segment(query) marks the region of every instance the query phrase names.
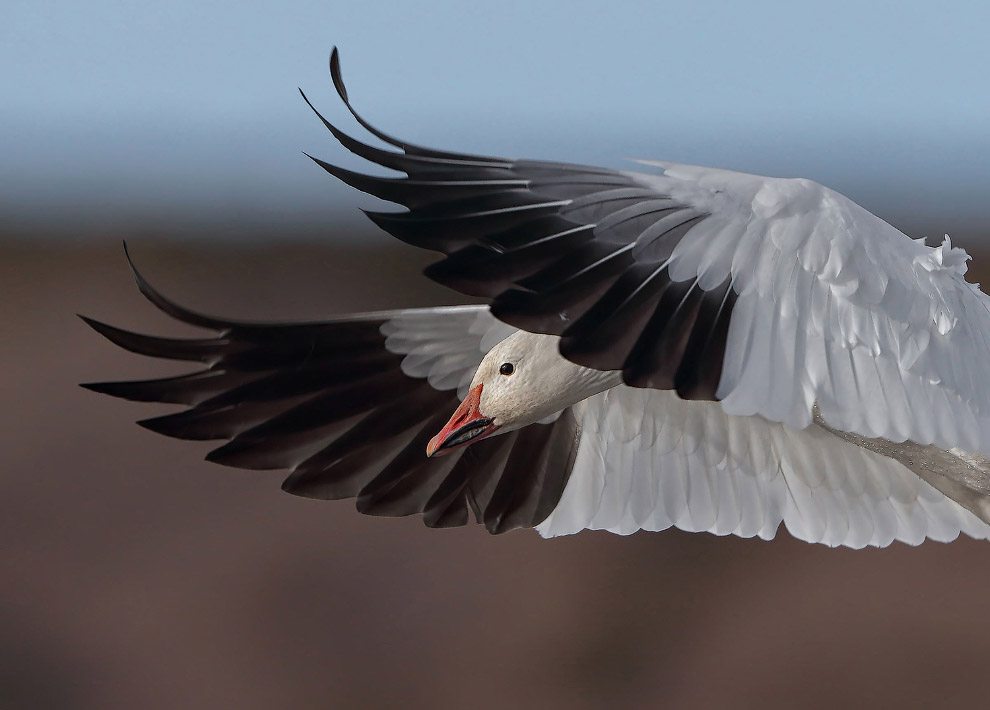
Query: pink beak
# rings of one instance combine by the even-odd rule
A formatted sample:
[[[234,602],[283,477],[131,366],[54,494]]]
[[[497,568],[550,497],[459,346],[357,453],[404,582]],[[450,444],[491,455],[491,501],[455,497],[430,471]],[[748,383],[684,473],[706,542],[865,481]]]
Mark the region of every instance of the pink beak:
[[[442,455],[452,450],[466,445],[486,436],[499,428],[491,419],[482,415],[479,409],[481,392],[484,385],[480,384],[469,392],[442,430],[430,440],[426,450],[427,456]]]

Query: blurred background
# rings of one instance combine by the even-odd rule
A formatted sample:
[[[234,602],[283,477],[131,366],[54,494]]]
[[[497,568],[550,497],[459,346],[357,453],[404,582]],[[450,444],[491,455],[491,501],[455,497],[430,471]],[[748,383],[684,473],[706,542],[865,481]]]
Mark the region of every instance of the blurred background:
[[[331,45],[338,44],[352,100],[374,124],[414,142],[455,150],[625,166],[627,157],[669,159],[773,175],[809,177],[834,187],[915,237],[949,235],[976,256],[970,280],[990,272],[990,131],[989,5],[974,2],[686,3],[511,2],[477,5],[461,2],[150,2],[40,0],[5,6],[0,35],[0,574],[0,708],[240,708],[967,707],[984,705],[990,546],[969,540],[853,552],[806,545],[781,532],[772,543],[669,532],[622,537],[592,532],[546,542],[526,530],[494,538],[477,529],[427,530],[418,519],[362,518],[349,502],[319,503],[282,494],[279,473],[235,471],[201,461],[209,446],[163,439],[131,423],[166,409],[113,400],[79,389],[78,382],[162,376],[182,369],[121,352],[85,327],[76,311],[146,333],[187,334],[144,303],[133,286],[119,242],[127,238],[137,263],[162,291],[197,309],[245,319],[314,319],[340,312],[466,301],[418,276],[435,256],[396,244],[367,224],[357,209],[376,203],[335,183],[299,151],[356,167],[297,96],[297,85],[339,126],[358,130],[333,93],[325,68]]]

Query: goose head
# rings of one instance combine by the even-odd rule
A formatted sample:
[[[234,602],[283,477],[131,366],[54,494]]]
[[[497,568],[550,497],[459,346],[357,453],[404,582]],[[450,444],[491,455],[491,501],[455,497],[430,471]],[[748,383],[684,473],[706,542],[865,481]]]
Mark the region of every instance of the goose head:
[[[559,354],[559,337],[518,331],[493,347],[485,356],[474,375],[467,394],[448,422],[427,446],[427,456],[441,455],[498,433],[506,433],[543,420],[588,397],[618,384],[621,379],[618,372],[604,372],[582,367],[567,360]]]

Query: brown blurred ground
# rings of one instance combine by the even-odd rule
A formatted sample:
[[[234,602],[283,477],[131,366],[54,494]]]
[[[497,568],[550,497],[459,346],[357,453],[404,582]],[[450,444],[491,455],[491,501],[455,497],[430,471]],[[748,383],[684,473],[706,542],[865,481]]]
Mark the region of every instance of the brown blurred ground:
[[[990,544],[971,541],[862,551],[836,550],[795,542],[783,532],[772,542],[669,532],[622,537],[592,532],[546,542],[527,530],[492,538],[479,529],[428,530],[416,519],[364,518],[349,504],[308,501],[279,492],[280,474],[226,469],[200,460],[210,445],[165,439],[132,424],[167,408],[113,400],[78,388],[78,382],[159,376],[184,369],[121,352],[74,318],[77,311],[135,330],[183,334],[137,295],[119,246],[41,246],[5,241],[0,244],[0,481],[0,708],[688,708],[985,707],[990,577]],[[262,319],[314,318],[348,310],[462,301],[417,277],[428,257],[403,248],[338,250],[272,241],[269,247],[172,246],[136,239],[132,251],[149,279],[182,303],[219,314]]]

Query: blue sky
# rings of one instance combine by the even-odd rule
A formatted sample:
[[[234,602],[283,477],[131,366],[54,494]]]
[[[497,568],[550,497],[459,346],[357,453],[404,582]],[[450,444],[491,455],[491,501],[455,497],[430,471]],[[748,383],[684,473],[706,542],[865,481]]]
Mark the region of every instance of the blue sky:
[[[451,149],[623,166],[623,157],[668,159],[785,176],[806,176],[826,183],[915,234],[949,232],[964,242],[990,230],[990,64],[990,3],[970,2],[583,2],[325,2],[149,2],[37,0],[6,6],[0,32],[0,226],[76,225],[94,232],[161,223],[207,238],[214,223],[258,228],[337,218],[374,203],[334,183],[300,154],[303,150],[353,166],[295,93],[300,85],[327,115],[351,131],[356,128],[333,94],[325,68],[331,45],[338,45],[352,100],[374,124],[412,141]]]

